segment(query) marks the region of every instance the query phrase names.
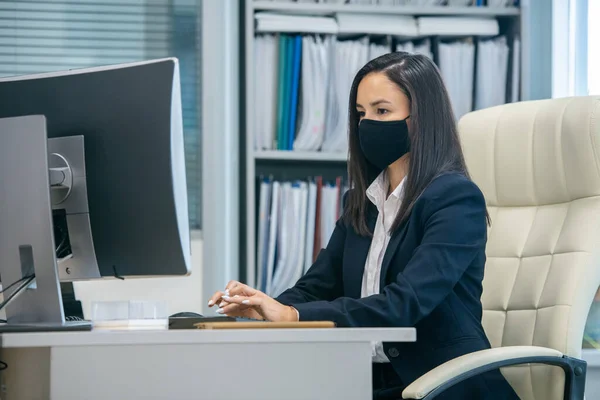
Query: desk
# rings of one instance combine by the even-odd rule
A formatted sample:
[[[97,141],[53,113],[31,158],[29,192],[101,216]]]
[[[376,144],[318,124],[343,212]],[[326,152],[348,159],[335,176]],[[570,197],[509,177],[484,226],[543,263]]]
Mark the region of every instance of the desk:
[[[8,364],[8,369],[2,372],[3,400],[28,399],[76,400],[161,399],[178,400],[191,399],[230,400],[333,399],[366,400],[371,398],[371,341],[407,342],[416,340],[416,331],[411,328],[373,328],[351,329],[184,330],[158,331],[110,331],[2,334],[0,338],[2,349],[0,359]]]

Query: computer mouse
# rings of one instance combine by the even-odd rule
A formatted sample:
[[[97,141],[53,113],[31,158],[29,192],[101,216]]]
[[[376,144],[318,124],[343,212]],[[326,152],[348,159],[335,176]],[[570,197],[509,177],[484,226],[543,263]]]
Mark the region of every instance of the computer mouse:
[[[170,318],[199,318],[203,317],[203,315],[193,312],[180,312],[170,316]]]

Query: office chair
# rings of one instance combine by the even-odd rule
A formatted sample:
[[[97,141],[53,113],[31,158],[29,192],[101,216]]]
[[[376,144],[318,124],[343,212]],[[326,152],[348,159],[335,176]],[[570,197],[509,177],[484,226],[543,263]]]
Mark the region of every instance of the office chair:
[[[459,123],[459,130],[469,173],[485,194],[492,224],[488,230],[487,259],[483,284],[483,326],[493,348],[462,356],[437,367],[408,386],[402,394],[405,399],[432,399],[454,384],[485,371],[499,368],[522,400],[582,399],[585,385],[586,363],[580,359],[585,322],[595,294],[600,284],[600,129],[600,97],[577,97],[516,103],[473,112],[463,117]]]

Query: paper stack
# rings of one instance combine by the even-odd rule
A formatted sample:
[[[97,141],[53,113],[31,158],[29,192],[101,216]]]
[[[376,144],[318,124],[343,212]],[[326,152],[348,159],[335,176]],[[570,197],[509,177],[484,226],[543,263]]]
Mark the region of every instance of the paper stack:
[[[257,22],[256,32],[296,32],[319,33],[324,33],[335,34],[338,30],[338,26],[334,18],[328,17],[322,17],[298,15],[292,15],[267,12],[255,13],[255,18]]]
[[[471,35],[494,36],[499,34],[499,28],[498,21],[493,18],[478,18],[456,17],[417,17],[418,35],[423,36],[429,36],[433,35],[444,36],[464,36]]]
[[[386,34],[403,37],[414,37],[418,35],[418,31],[416,21],[413,17],[408,16],[363,14],[339,13],[336,16],[340,34],[345,33],[363,33],[368,32],[371,34]]]

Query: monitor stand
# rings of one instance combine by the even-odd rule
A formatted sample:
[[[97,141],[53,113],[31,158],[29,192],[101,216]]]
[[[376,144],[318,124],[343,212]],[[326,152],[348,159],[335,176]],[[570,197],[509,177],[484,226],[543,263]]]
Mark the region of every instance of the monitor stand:
[[[66,319],[70,318],[76,318],[82,320],[84,319],[83,309],[80,301],[77,300],[75,296],[74,287],[72,282],[61,282],[60,284],[64,313]]]
[[[56,249],[53,230],[48,161],[46,123],[45,116],[26,116],[0,119],[0,179],[3,189],[0,200],[0,275],[5,292],[3,298],[8,299],[22,284],[17,284],[9,289],[9,285],[21,281],[35,274],[35,280],[26,288],[19,291],[6,306],[7,323],[0,325],[0,332],[91,330],[91,323],[86,321],[69,322],[65,321],[56,257]]]

